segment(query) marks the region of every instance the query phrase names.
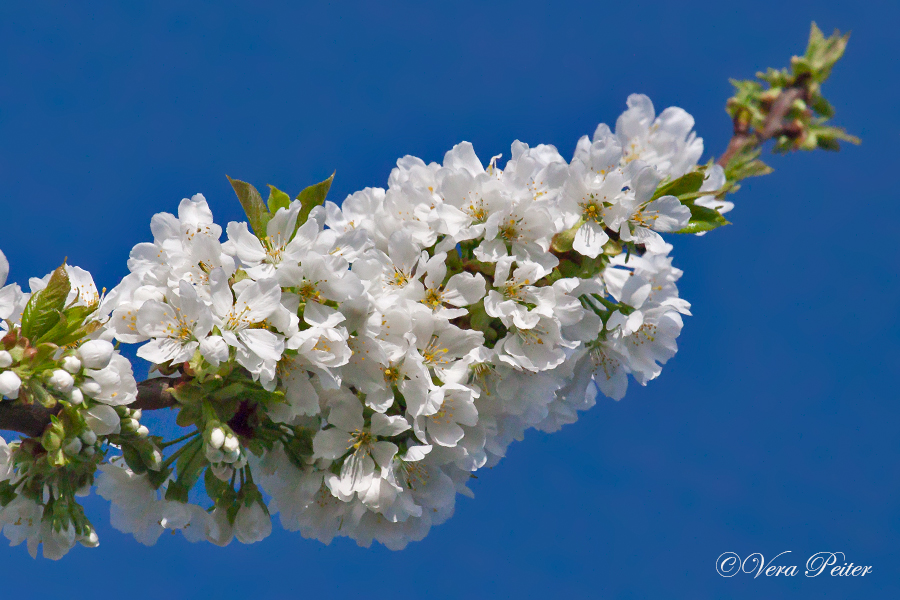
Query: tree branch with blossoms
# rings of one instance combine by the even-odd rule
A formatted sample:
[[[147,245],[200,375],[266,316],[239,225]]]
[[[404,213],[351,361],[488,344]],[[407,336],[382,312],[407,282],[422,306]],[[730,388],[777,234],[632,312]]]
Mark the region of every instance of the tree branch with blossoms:
[[[820,88],[848,43],[838,32],[826,39],[814,24],[807,52],[787,69],[759,74],[760,81],[734,81],[738,93],[727,102],[735,134],[721,159],[700,165],[703,146],[686,111],[669,107],[657,116],[649,97],[632,94],[614,129],[602,124],[578,141],[572,160],[566,161],[553,146],[512,143],[510,160],[500,169],[497,156],[484,165],[466,141],[449,150],[441,165],[403,156],[383,188],[365,188],[337,204],[326,200],[333,176],[292,196],[270,185],[266,200],[252,184],[229,178],[248,219],[219,226],[202,194],[181,201],[177,215],[159,212],[151,221],[152,241],[136,244],[128,259],[129,274],[102,298],[88,272],[65,264],[24,290],[12,283],[0,289],[0,428],[24,435],[9,444],[0,437],[0,527],[13,545],[26,541],[31,555],[59,559],[77,543],[93,547],[100,541],[77,499],[94,489],[111,503],[112,524],[147,545],[167,530],[180,530],[189,541],[256,543],[270,534],[276,505],[282,527],[326,543],[338,535],[399,550],[451,516],[475,471],[499,463],[511,443],[530,429],[555,432],[594,404],[599,393],[619,401],[631,380],[645,386],[672,356],[690,304],[679,296],[671,245],[662,234],[704,234],[728,223],[723,216],[735,207],[727,198],[744,178],[771,171],[759,158],[762,144],[773,138],[776,151],[837,147],[838,141],[858,141],[827,122],[833,113]],[[141,423],[144,411],[172,408],[182,432],[166,440]],[[136,354],[150,364],[150,379],[137,383],[120,344],[140,344]],[[8,263],[0,253],[0,287],[6,282]]]

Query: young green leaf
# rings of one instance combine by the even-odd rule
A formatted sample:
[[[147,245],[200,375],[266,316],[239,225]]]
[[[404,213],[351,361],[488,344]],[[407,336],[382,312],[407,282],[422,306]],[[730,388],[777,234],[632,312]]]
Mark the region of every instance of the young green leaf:
[[[267,234],[266,230],[266,226],[271,217],[270,213],[256,188],[249,183],[238,180],[234,180],[226,175],[237,195],[255,235],[261,238],[265,238]]]
[[[704,173],[697,171],[693,171],[658,187],[652,198],[652,201],[664,196],[670,195],[678,197],[683,195],[697,192],[702,185],[705,177]]]
[[[70,281],[64,264],[53,272],[47,285],[44,289],[32,295],[23,312],[22,319],[22,333],[24,337],[34,340],[38,339],[53,328],[60,319],[60,312],[64,309],[66,300],[70,290]]]
[[[330,189],[335,173],[334,173],[324,181],[308,187],[299,193],[296,199],[300,201],[302,206],[298,217],[298,226],[306,222],[311,211],[315,207],[323,204]]]
[[[281,208],[288,208],[291,201],[290,196],[286,193],[278,189],[274,186],[268,185],[270,192],[267,202],[269,213],[274,216],[277,211]]]

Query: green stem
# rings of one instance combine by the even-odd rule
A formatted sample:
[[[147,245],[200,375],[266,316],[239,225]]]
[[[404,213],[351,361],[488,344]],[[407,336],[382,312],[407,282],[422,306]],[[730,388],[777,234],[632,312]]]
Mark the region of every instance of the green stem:
[[[160,449],[164,449],[179,443],[197,435],[199,435],[199,431],[195,430],[195,431],[179,438],[171,441],[160,444]]]

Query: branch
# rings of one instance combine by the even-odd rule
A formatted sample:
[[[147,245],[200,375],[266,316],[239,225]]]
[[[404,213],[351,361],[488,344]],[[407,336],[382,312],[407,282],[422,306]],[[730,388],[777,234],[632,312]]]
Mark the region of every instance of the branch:
[[[749,123],[737,115],[734,120],[734,132],[725,152],[718,160],[717,164],[725,168],[733,156],[749,144],[757,146],[774,137],[786,132],[787,128],[784,122],[786,116],[794,102],[798,99],[804,99],[807,93],[803,81],[798,81],[798,85],[782,90],[772,106],[760,130],[756,131],[750,131]]]
[[[29,405],[11,401],[0,402],[0,430],[12,431],[20,433],[30,437],[40,437],[51,420],[51,416],[58,414],[61,408],[59,405],[49,409],[37,403]],[[138,393],[136,401],[129,405],[130,409],[155,410],[176,406],[176,401],[168,389],[181,382],[181,379],[155,378],[138,383]]]

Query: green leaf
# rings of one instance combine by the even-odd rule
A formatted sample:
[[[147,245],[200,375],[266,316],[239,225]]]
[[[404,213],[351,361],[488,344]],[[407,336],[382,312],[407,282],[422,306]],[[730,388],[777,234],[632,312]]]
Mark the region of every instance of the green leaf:
[[[298,218],[298,227],[306,222],[311,211],[315,207],[323,204],[333,181],[335,172],[330,177],[323,181],[314,185],[308,187],[299,193],[296,199],[300,201],[302,206]]]
[[[215,502],[219,498],[224,494],[226,488],[229,488],[228,484],[220,480],[216,477],[211,469],[206,469],[204,476],[204,483],[207,496]]]
[[[197,423],[200,418],[201,414],[199,406],[195,404],[185,404],[180,409],[176,417],[176,423],[178,426],[187,428]]]
[[[670,195],[678,197],[684,195],[698,192],[703,183],[705,177],[704,173],[697,171],[693,171],[682,176],[674,180],[659,186],[653,196],[652,201],[664,196]]]
[[[44,289],[32,295],[23,312],[22,319],[22,332],[23,336],[32,340],[36,340],[52,329],[60,319],[60,313],[65,307],[65,302],[70,290],[70,283],[64,263],[53,272],[47,285]]]
[[[700,206],[694,204],[693,200],[681,202],[690,209],[691,213],[690,221],[686,227],[676,232],[680,234],[689,234],[712,230],[724,225],[731,224],[716,210]]]
[[[29,387],[33,399],[46,408],[54,408],[57,404],[57,400],[43,385],[34,379],[31,379]]]
[[[288,208],[291,202],[290,196],[286,193],[278,189],[274,186],[268,185],[270,192],[267,202],[269,213],[274,216],[280,208]]]
[[[226,175],[228,179],[235,191],[247,216],[250,225],[255,235],[260,238],[265,238],[267,234],[266,227],[271,216],[258,191],[253,185],[239,180],[234,180]]]
[[[188,490],[192,488],[197,481],[203,469],[209,464],[203,451],[203,445],[204,443],[202,438],[197,438],[188,444],[194,448],[185,448],[183,454],[177,459],[177,481]]]
[[[126,463],[131,470],[139,474],[147,472],[147,468],[140,454],[139,450],[130,444],[123,444],[122,449],[123,457]]]
[[[188,503],[189,501],[188,496],[189,488],[185,487],[180,481],[176,480],[169,483],[165,496],[165,499],[171,501],[175,501],[183,503]]]

